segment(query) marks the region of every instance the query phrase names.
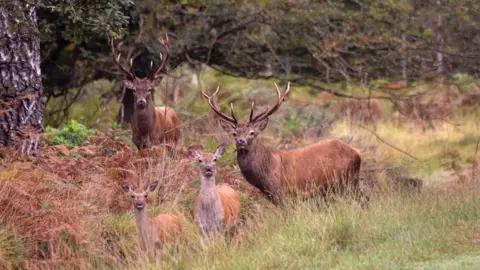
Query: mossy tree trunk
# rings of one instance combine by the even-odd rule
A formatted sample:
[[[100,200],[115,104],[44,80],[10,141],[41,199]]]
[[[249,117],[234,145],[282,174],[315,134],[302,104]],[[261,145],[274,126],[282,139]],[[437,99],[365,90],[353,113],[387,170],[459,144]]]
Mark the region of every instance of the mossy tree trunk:
[[[35,8],[20,0],[0,2],[0,147],[7,147],[14,146],[23,154],[30,154],[39,147],[43,130],[43,115],[44,111],[43,90],[40,66],[40,40]]]

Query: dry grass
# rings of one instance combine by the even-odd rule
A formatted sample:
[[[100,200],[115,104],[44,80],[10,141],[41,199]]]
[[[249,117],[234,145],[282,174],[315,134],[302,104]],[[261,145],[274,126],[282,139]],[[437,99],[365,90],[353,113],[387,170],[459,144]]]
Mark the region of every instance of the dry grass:
[[[0,268],[14,269],[155,269],[157,265],[146,263],[137,254],[137,233],[131,212],[131,201],[124,196],[120,183],[127,182],[133,186],[143,186],[154,180],[159,180],[160,205],[156,208],[156,193],[150,197],[150,214],[175,213],[181,217],[185,234],[181,245],[178,249],[167,247],[161,263],[164,268],[199,269],[330,268],[350,269],[393,268],[408,268],[442,258],[453,258],[460,253],[468,255],[478,252],[480,229],[480,205],[478,187],[479,178],[470,178],[475,147],[480,128],[475,118],[461,117],[452,120],[464,124],[457,127],[447,124],[425,132],[419,127],[380,121],[376,127],[378,137],[417,158],[416,160],[382,142],[369,131],[337,122],[329,136],[342,138],[350,142],[361,151],[363,156],[362,175],[366,188],[388,186],[392,180],[420,177],[427,183],[421,193],[408,193],[382,189],[372,196],[370,208],[363,210],[354,202],[341,198],[329,206],[315,200],[290,205],[283,209],[275,208],[242,179],[234,160],[234,150],[231,146],[219,163],[219,182],[227,182],[240,192],[243,222],[233,237],[219,240],[204,250],[200,245],[198,234],[193,222],[192,212],[195,198],[198,194],[199,178],[186,156],[185,148],[193,144],[212,152],[218,143],[231,143],[231,138],[221,130],[208,114],[188,116],[182,129],[184,143],[173,153],[164,153],[162,147],[138,152],[119,142],[109,133],[90,137],[88,145],[70,150],[58,146],[41,149],[39,158],[25,159],[4,153],[0,163],[0,262]],[[261,140],[276,148],[289,148],[307,144],[319,137],[299,137],[289,141],[281,140],[286,119],[278,117],[269,123],[269,131],[262,133]]]

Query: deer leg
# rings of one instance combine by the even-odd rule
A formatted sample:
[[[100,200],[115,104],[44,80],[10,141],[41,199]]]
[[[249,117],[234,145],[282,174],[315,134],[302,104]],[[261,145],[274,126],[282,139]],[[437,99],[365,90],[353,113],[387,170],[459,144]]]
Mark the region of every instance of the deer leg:
[[[142,150],[143,148],[143,141],[141,137],[137,135],[132,138],[132,140],[136,146],[138,150]]]
[[[155,262],[158,263],[160,262],[162,247],[162,243],[159,241],[155,241],[154,244],[154,254]]]

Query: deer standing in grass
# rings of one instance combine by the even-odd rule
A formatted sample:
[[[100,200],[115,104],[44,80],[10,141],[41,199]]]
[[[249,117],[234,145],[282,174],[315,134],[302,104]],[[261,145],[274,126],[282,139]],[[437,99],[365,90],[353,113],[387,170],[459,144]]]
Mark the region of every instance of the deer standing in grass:
[[[215,181],[216,171],[216,161],[225,153],[225,147],[223,144],[217,147],[215,153],[203,153],[191,147],[188,150],[190,157],[199,170],[201,177],[201,182],[200,193],[195,202],[194,216],[202,238],[202,244],[208,238],[215,235],[219,232],[222,223],[226,225],[227,231],[234,227],[240,216],[240,202],[238,193],[231,187],[227,184],[216,185]]]
[[[125,69],[120,63],[120,55],[115,48],[113,40],[111,42],[111,48],[114,60],[119,69],[124,75],[123,83],[125,87],[131,89],[134,95],[134,114],[132,126],[132,140],[139,150],[163,143],[163,142],[176,144],[180,136],[180,120],[173,108],[167,107],[155,107],[153,103],[153,88],[161,82],[163,76],[158,76],[159,72],[166,74],[166,66],[170,53],[170,46],[168,42],[168,34],[166,40],[159,39],[160,43],[165,49],[165,56],[161,58],[161,62],[157,68],[151,70],[147,77],[143,78],[138,78],[134,73],[132,69],[132,59],[130,59],[130,70]],[[117,49],[122,44],[118,43]],[[152,61],[151,67],[154,65]]]
[[[264,146],[257,138],[258,134],[266,128],[269,116],[277,111],[290,89],[290,83],[282,95],[276,83],[277,101],[274,107],[254,116],[255,103],[252,102],[249,123],[239,123],[233,112],[233,104],[230,104],[231,117],[222,112],[215,102],[214,98],[220,88],[210,97],[202,91],[212,110],[220,117],[220,123],[223,129],[232,135],[236,142],[237,156],[237,162],[245,179],[267,196],[270,201],[277,205],[283,204],[285,196],[292,195],[304,199],[320,193],[324,194],[332,188],[344,191],[346,187],[350,186],[357,190],[359,186],[359,172],[361,164],[361,158],[359,152],[351,146],[338,139],[326,139],[303,148],[292,150],[273,151]]]
[[[123,191],[132,197],[134,213],[137,227],[139,234],[139,239],[140,247],[143,252],[147,252],[153,248],[156,261],[160,258],[160,253],[165,243],[178,241],[181,231],[180,220],[178,216],[171,214],[160,214],[150,219],[147,214],[147,199],[148,193],[153,192],[158,185],[158,181],[154,181],[144,190],[139,188],[134,190],[126,183],[122,184]]]

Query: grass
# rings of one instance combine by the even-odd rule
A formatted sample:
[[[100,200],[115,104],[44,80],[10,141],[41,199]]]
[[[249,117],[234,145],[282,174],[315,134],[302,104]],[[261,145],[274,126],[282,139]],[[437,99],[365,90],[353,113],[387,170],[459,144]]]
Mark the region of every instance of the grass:
[[[282,211],[278,210],[261,213],[254,217],[257,222],[245,225],[241,240],[227,245],[222,241],[205,251],[183,247],[176,261],[165,260],[162,265],[167,268],[198,269],[357,269],[408,269],[425,265],[441,265],[442,260],[451,263],[457,256],[462,256],[472,262],[480,260],[478,256],[479,247],[477,242],[480,238],[480,202],[478,191],[473,192],[461,189],[461,195],[439,194],[431,190],[419,195],[411,196],[394,193],[380,195],[372,200],[369,210],[362,210],[357,204],[347,201],[340,201],[329,207],[313,202],[291,205]],[[153,269],[155,265],[147,264],[134,264],[134,269]]]
[[[471,175],[474,154],[480,128],[477,120],[478,112],[455,116],[449,121],[463,125],[437,124],[437,129],[424,131],[416,125],[391,122],[388,114],[376,125],[375,135],[359,127],[350,128],[342,121],[337,121],[316,136],[352,138],[351,143],[362,152],[364,169],[374,168],[372,179],[381,182],[391,177],[387,172],[389,167],[398,167],[404,175],[424,178],[426,186],[420,194],[388,190],[373,194],[368,209],[362,209],[356,202],[341,198],[327,206],[323,201],[292,202],[282,209],[274,207],[250,188],[236,171],[234,147],[230,146],[219,164],[218,182],[225,181],[222,176],[241,181],[236,188],[240,192],[242,224],[233,238],[220,239],[203,249],[191,213],[199,185],[198,176],[185,156],[181,154],[164,162],[161,153],[154,152],[140,153],[131,149],[130,133],[118,129],[103,133],[84,134],[67,155],[58,156],[58,149],[48,147],[41,150],[41,158],[28,160],[6,156],[0,162],[0,216],[0,268],[16,269],[182,269],[474,269],[480,262],[480,202],[479,179],[461,178],[460,174]],[[173,212],[181,217],[184,234],[181,245],[177,248],[167,246],[159,266],[147,261],[138,254],[138,237],[130,202],[120,189],[120,183],[126,182],[137,186],[153,180],[160,180],[165,201],[158,207],[154,207],[155,193],[150,196],[149,216]],[[277,149],[285,147],[282,137],[298,136],[292,147],[312,142],[295,134],[305,119],[298,117],[288,118],[289,113],[297,112],[303,104],[308,104],[308,127],[323,122],[324,116],[312,101],[307,88],[289,95],[289,100],[272,119],[260,139],[269,146]],[[183,130],[185,146],[201,144],[205,151],[214,151],[218,143],[232,140],[210,119],[191,120],[208,111],[205,102],[198,101],[187,109],[177,109],[187,124]],[[260,83],[210,75],[203,78],[202,84],[209,86],[221,84],[227,97],[220,103],[226,109],[230,98],[241,98],[234,106],[237,111],[249,110],[247,98],[260,97],[259,103],[271,103],[274,92],[272,81]],[[353,93],[362,92],[349,85],[343,88]],[[72,131],[67,138],[76,138],[78,132]],[[194,99],[193,94],[187,92],[186,100]],[[236,96],[228,96],[227,90],[236,92]],[[415,159],[395,149],[402,149]],[[216,87],[207,87],[210,93]],[[268,89],[273,92],[262,96]]]
[[[470,118],[460,117],[453,120],[461,125],[457,126],[449,124],[440,125],[437,129],[424,132],[420,128],[413,126],[398,126],[397,124],[389,122],[378,125],[376,130],[376,134],[385,141],[415,157],[417,160],[380,141],[373,135],[369,131],[359,128],[351,130],[343,123],[336,125],[333,131],[333,136],[338,137],[352,135],[362,144],[376,145],[376,154],[379,160],[388,160],[397,165],[408,164],[408,173],[415,176],[424,177],[435,173],[439,171],[452,170],[452,162],[464,164],[471,164],[480,132],[480,127],[474,117]]]

